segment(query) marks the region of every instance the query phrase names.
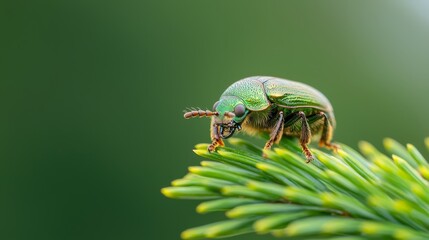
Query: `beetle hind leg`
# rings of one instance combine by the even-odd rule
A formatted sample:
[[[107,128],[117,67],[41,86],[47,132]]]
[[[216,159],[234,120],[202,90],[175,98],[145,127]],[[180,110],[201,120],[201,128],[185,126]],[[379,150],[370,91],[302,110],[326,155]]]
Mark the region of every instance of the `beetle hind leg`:
[[[326,114],[322,112],[320,113],[319,113],[323,119],[323,124],[321,137],[319,141],[319,146],[321,147],[325,147],[332,150],[336,151],[340,148],[337,144],[331,143],[331,141],[333,133],[333,128],[328,119]]]

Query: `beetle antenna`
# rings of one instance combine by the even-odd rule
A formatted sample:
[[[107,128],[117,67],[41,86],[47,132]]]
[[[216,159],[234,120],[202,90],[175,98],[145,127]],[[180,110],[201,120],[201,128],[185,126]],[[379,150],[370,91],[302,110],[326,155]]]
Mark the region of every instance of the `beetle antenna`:
[[[224,116],[231,118],[234,118],[235,116],[236,115],[232,112],[226,112],[225,111]]]
[[[194,110],[186,112],[185,111],[184,118],[187,119],[198,117],[206,117],[217,116],[218,114],[218,112],[214,112],[207,110],[203,110],[199,109],[201,110]]]

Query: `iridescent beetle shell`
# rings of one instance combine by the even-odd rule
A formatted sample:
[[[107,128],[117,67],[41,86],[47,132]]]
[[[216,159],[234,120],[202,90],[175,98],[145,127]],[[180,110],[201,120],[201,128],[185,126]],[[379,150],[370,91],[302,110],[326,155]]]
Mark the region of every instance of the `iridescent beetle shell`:
[[[208,116],[212,118],[211,127],[211,133],[212,143],[208,148],[209,151],[213,151],[219,146],[225,145],[222,140],[231,136],[238,130],[242,130],[247,133],[270,132],[270,138],[263,149],[270,149],[274,142],[280,142],[282,135],[299,137],[300,143],[307,160],[309,161],[314,158],[307,146],[311,139],[312,134],[321,133],[319,145],[334,149],[338,147],[330,142],[333,134],[333,130],[336,124],[332,106],[328,99],[320,92],[311,86],[298,82],[272,77],[259,76],[245,78],[234,83],[225,90],[218,101],[214,104],[213,111],[192,111],[185,113],[185,118]]]

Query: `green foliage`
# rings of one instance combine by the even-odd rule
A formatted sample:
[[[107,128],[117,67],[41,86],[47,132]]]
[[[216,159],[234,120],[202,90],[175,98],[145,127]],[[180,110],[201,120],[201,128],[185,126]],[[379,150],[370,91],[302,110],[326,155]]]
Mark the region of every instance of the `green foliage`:
[[[161,189],[164,195],[171,198],[209,200],[198,205],[197,212],[202,213],[225,211],[227,220],[189,229],[182,233],[182,238],[187,239],[218,238],[253,232],[291,239],[334,239],[338,240],[367,239],[429,239],[429,165],[420,152],[411,144],[404,146],[391,139],[385,139],[384,144],[385,149],[392,157],[388,157],[366,142],[361,142],[359,146],[362,155],[344,144],[341,149],[333,155],[312,148],[317,159],[307,165],[298,145],[292,140],[284,138],[280,147],[268,152],[268,159],[262,158],[260,149],[241,139],[233,139],[229,141],[235,148],[223,147],[215,153],[207,153],[207,144],[198,144],[194,152],[198,155],[212,161],[202,161],[200,166],[189,167],[189,172],[184,178],[172,181],[172,186]],[[425,143],[429,147],[429,139]]]

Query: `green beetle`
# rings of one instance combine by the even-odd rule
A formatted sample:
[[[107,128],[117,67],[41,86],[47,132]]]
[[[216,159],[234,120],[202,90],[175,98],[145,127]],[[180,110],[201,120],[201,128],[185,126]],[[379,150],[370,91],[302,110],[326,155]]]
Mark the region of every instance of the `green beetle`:
[[[197,117],[211,117],[211,137],[212,143],[208,146],[208,151],[212,152],[219,146],[224,146],[223,140],[233,135],[237,129],[252,134],[262,131],[270,133],[270,138],[266,143],[264,149],[270,149],[274,143],[279,143],[283,135],[299,137],[300,145],[309,163],[314,157],[307,146],[310,142],[312,134],[320,134],[319,146],[323,146],[333,150],[339,148],[331,140],[336,123],[332,106],[329,101],[322,93],[306,84],[274,77],[256,76],[239,80],[227,88],[213,107],[213,111],[194,110],[184,113],[186,119]]]

